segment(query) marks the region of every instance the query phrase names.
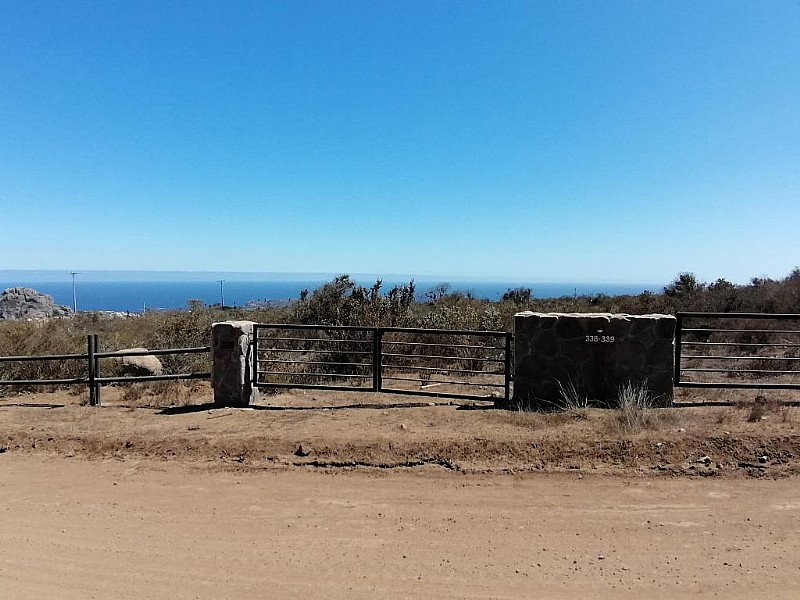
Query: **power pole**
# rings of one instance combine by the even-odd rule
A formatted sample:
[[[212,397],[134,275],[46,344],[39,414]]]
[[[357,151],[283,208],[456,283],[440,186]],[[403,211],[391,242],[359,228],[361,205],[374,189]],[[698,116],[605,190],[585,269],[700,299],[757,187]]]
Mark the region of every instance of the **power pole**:
[[[77,313],[77,302],[76,291],[75,276],[80,272],[71,271],[72,281],[72,289],[73,303],[73,307],[74,313]]]

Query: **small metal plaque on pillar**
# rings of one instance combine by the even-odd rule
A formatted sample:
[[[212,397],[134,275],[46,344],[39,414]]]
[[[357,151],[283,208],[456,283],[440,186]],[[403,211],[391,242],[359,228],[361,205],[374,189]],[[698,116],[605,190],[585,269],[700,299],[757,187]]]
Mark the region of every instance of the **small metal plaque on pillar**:
[[[600,313],[545,313],[524,312],[514,315],[515,359],[513,404],[517,407],[535,410],[549,410],[563,405],[565,392],[587,399],[591,405],[615,406],[621,388],[628,385],[645,387],[654,406],[670,406],[672,402],[673,382],[675,316],[661,314],[635,315]]]

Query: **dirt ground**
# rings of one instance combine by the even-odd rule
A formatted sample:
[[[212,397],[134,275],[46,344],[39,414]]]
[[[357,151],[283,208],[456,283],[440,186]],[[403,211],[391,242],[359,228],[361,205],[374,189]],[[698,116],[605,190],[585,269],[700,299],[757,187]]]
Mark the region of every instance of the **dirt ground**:
[[[434,467],[393,471],[318,472],[305,469],[225,472],[194,463],[129,459],[89,460],[8,452],[0,457],[0,597],[12,599],[163,598],[187,599],[254,598],[709,598],[797,598],[800,593],[800,493],[795,480],[582,477],[575,474],[522,476],[451,473]]]
[[[206,389],[174,398],[104,388],[102,408],[82,406],[79,398],[62,392],[0,398],[0,598],[532,598],[707,598],[800,598],[800,432],[800,408],[775,403],[690,406],[645,412],[632,422],[618,411],[583,410],[557,414],[530,414],[493,410],[487,405],[415,397],[292,392],[266,397],[253,409],[214,409]]]

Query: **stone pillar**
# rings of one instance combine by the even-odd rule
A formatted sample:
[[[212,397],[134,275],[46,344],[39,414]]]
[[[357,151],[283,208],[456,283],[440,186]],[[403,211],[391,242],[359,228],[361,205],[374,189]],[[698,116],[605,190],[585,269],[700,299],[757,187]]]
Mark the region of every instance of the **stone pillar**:
[[[600,313],[577,313],[573,314],[524,312],[514,315],[514,383],[513,406],[532,410],[545,410],[564,406],[564,393],[588,400],[591,405],[615,406],[622,385],[646,386],[653,406],[671,406],[673,397],[675,316],[661,314],[635,315]]]
[[[257,399],[257,388],[253,386],[254,360],[252,349],[253,332],[255,323],[250,321],[229,321],[212,324],[211,342],[212,356],[212,367],[211,376],[214,395],[214,404],[221,406],[244,407]]]

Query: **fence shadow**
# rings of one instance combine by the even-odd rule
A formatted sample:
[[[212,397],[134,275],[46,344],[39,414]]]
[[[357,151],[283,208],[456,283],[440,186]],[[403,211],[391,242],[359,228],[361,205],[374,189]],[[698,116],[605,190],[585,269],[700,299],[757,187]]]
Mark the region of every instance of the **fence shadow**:
[[[371,409],[385,410],[390,409],[405,409],[431,407],[454,406],[456,410],[494,410],[494,405],[488,404],[484,405],[464,404],[454,405],[452,401],[443,401],[441,402],[415,402],[393,403],[355,403],[331,406],[292,406],[270,405],[251,405],[244,407],[229,407],[221,406],[211,403],[164,408],[155,413],[161,415],[180,415],[213,410],[227,410],[284,411],[313,411],[336,410]]]

